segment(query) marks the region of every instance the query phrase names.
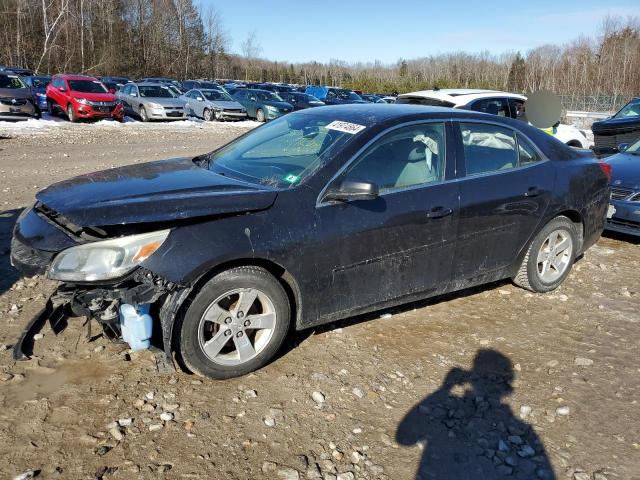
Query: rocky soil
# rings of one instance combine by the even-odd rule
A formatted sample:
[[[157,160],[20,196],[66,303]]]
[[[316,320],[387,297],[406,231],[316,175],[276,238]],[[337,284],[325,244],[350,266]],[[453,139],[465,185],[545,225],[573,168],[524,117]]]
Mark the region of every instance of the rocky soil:
[[[83,172],[171,156],[194,155],[213,149],[254,125],[193,124],[188,126],[60,125],[44,128],[1,130],[0,166],[0,478],[121,479],[420,479],[481,478],[612,480],[640,479],[640,244],[628,237],[605,236],[577,264],[564,286],[548,295],[535,295],[504,282],[291,335],[281,356],[266,368],[242,378],[217,382],[159,369],[152,351],[133,353],[100,337],[88,342],[79,318],[57,337],[46,326],[37,340],[32,361],[13,363],[10,347],[23,327],[42,306],[55,285],[43,278],[19,279],[8,262],[9,234],[20,209],[32,203],[34,193],[48,184]]]

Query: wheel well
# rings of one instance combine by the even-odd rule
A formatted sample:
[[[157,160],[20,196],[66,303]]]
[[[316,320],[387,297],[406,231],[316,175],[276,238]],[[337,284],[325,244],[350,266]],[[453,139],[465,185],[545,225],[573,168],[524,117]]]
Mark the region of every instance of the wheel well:
[[[582,144],[577,140],[571,140],[566,143],[567,146],[572,147],[582,148]]]
[[[570,219],[576,226],[578,233],[578,239],[579,245],[578,252],[582,252],[582,248],[584,240],[584,222],[580,213],[575,210],[564,210],[566,211],[559,212],[556,216],[564,216]]]
[[[291,310],[291,325],[294,329],[298,323],[298,319],[301,304],[299,287],[293,276],[282,266],[270,260],[254,258],[248,258],[229,261],[218,265],[201,276],[194,282],[193,287],[189,296],[183,303],[187,303],[187,299],[192,299],[200,290],[204,284],[210,280],[216,275],[222,272],[236,267],[249,266],[254,266],[263,268],[273,275],[280,283],[284,289],[288,297]]]

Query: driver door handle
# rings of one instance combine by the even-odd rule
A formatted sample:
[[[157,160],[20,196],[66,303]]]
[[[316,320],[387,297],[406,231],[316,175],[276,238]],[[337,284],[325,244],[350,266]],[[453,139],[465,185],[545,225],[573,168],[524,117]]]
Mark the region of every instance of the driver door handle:
[[[433,219],[442,218],[447,216],[453,213],[453,210],[450,208],[445,208],[441,206],[438,206],[433,208],[428,212],[427,213],[427,218]]]

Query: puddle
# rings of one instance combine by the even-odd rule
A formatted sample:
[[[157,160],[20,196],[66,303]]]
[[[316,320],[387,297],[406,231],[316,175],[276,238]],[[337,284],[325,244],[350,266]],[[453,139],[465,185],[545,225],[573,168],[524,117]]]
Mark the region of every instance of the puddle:
[[[37,400],[48,396],[61,390],[67,385],[76,385],[88,383],[94,384],[103,381],[111,372],[107,366],[99,362],[91,361],[75,361],[63,363],[53,368],[45,367],[37,367],[26,371],[24,380],[17,382],[13,381],[0,387],[0,393],[4,394],[5,404],[15,406],[30,400]]]

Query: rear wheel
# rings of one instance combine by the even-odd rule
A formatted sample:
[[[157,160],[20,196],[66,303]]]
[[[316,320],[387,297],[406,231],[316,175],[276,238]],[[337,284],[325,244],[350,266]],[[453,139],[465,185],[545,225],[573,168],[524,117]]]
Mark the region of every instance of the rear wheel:
[[[537,235],[532,242],[524,258],[519,271],[513,279],[514,283],[529,290],[540,293],[551,291],[558,287],[567,278],[576,257],[578,233],[575,225],[568,217],[560,216],[550,221]]]
[[[262,109],[258,109],[256,115],[258,123],[259,122],[265,122],[266,119],[264,113]]]
[[[194,373],[216,379],[231,378],[249,373],[265,365],[278,351],[288,331],[290,320],[290,309],[287,295],[279,281],[265,270],[257,267],[238,267],[218,274],[206,284],[197,295],[186,312],[179,330],[179,352],[184,363]]]
[[[68,104],[67,107],[67,115],[70,122],[77,122],[77,120],[78,120],[73,107],[72,104]]]

